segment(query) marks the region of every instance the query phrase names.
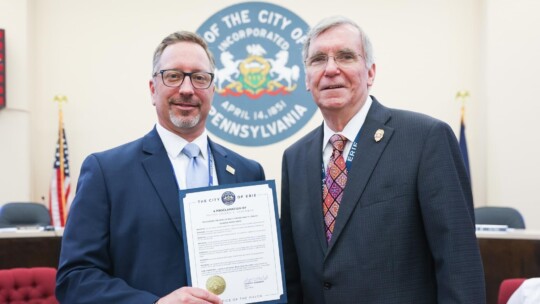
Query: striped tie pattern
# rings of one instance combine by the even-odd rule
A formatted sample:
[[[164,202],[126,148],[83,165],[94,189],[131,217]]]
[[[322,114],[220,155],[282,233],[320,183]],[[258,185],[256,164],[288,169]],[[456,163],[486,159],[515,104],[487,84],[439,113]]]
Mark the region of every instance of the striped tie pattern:
[[[343,151],[347,140],[343,135],[335,134],[330,138],[330,142],[333,147],[333,151],[328,164],[323,188],[323,213],[325,224],[325,231],[328,244],[332,237],[336,220],[347,179],[347,170],[345,161],[343,155]]]

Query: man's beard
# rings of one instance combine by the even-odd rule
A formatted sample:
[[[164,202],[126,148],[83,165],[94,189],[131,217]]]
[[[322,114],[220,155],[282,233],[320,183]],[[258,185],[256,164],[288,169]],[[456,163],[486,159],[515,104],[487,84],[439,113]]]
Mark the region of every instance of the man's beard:
[[[173,111],[172,108],[169,112],[171,122],[177,127],[179,128],[186,129],[190,129],[194,127],[199,123],[201,116],[200,112],[194,117],[188,117],[175,115],[174,109]]]
[[[199,122],[201,118],[201,114],[200,112],[194,117],[189,117],[189,111],[180,111],[180,113],[175,113],[174,109],[171,108],[169,111],[170,121],[177,127],[183,129],[190,129],[196,126]],[[183,99],[181,97],[181,100],[177,100],[173,99],[169,100],[169,104],[179,103],[183,102],[184,103],[197,104],[189,98]]]

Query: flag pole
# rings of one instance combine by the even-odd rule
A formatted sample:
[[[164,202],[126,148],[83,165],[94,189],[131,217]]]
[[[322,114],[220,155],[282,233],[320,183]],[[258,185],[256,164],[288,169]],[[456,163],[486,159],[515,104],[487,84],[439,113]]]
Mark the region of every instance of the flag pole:
[[[463,159],[466,170],[470,181],[470,173],[469,160],[467,144],[465,133],[465,104],[468,97],[470,96],[469,91],[465,90],[462,90],[457,92],[455,97],[457,101],[461,101],[461,111],[459,139],[459,146]]]
[[[60,171],[59,169],[60,175],[60,180],[64,184],[65,179],[64,166],[65,158],[64,153],[63,118],[63,104],[68,102],[68,98],[64,95],[56,95],[53,101],[58,104],[59,122],[59,153]],[[62,183],[60,186],[61,199],[62,213],[62,224],[64,224],[67,218],[66,205],[65,189]]]
[[[458,101],[461,101],[461,121],[462,125],[464,123],[465,115],[465,103],[468,97],[470,96],[469,91],[465,90],[461,90],[456,93],[456,97],[454,98]]]

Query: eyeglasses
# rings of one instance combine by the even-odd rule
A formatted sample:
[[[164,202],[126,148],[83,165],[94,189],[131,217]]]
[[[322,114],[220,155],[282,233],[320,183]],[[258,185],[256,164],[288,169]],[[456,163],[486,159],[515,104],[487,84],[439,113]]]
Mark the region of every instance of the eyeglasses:
[[[184,72],[172,69],[167,70],[161,70],[153,74],[153,78],[159,74],[161,74],[162,81],[165,86],[172,87],[180,87],[182,84],[186,76],[189,76],[192,86],[196,89],[205,89],[209,88],[212,82],[214,77],[214,73],[202,72],[191,72],[193,73]]]
[[[363,58],[363,55],[350,51],[339,51],[336,55],[332,56],[322,53],[318,53],[307,59],[305,63],[308,68],[319,69],[326,67],[329,60],[329,58],[333,58],[336,64],[341,67],[348,67],[352,66],[358,62],[358,57]]]

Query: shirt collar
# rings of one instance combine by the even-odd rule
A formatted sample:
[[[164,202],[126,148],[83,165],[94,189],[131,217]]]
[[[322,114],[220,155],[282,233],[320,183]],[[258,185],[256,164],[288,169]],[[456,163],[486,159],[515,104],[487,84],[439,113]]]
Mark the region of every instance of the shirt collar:
[[[166,129],[158,123],[156,123],[156,129],[161,139],[169,157],[170,158],[174,158],[179,157],[183,149],[189,142],[180,136]],[[206,128],[201,135],[191,142],[199,146],[203,159],[208,159],[208,140]]]
[[[349,143],[350,142],[354,141],[362,126],[365,121],[368,112],[372,104],[372,99],[369,94],[364,104],[361,108],[351,119],[344,128],[342,132],[334,132],[324,121],[323,127],[324,133],[322,150],[324,150],[326,146],[329,142],[330,137],[334,134],[341,134],[347,138]]]

